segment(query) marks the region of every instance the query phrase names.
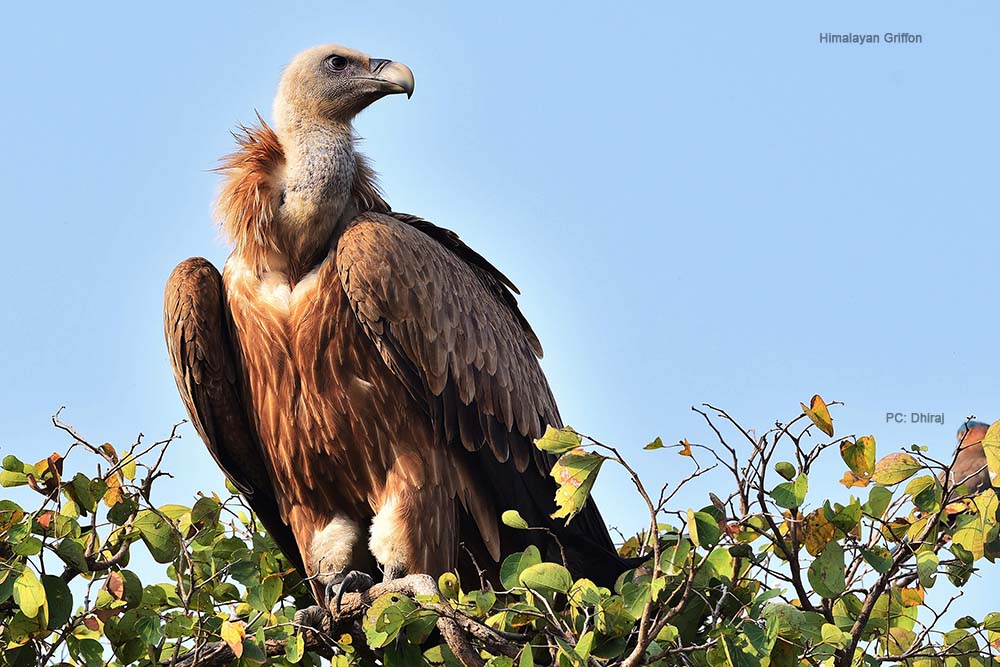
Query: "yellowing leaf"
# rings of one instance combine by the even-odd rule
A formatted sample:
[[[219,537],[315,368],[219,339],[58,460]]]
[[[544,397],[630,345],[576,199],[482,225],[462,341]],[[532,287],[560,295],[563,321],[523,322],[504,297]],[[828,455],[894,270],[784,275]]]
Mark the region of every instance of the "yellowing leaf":
[[[817,556],[835,536],[835,526],[826,518],[825,513],[821,508],[810,513],[803,519],[802,528],[804,546],[810,555]]]
[[[923,586],[918,585],[912,588],[901,588],[900,591],[901,602],[903,607],[915,607],[923,604],[925,595]]]
[[[46,606],[46,599],[45,590],[41,582],[29,567],[25,567],[20,576],[14,581],[13,594],[14,601],[26,617],[31,618],[38,616],[40,610],[44,610]]]
[[[123,499],[122,487],[122,476],[121,472],[115,472],[107,477],[105,481],[107,485],[107,490],[103,496],[103,500],[106,506],[110,508]]]
[[[923,468],[921,464],[910,454],[903,452],[898,452],[887,455],[877,462],[872,478],[877,484],[891,486],[907,479]]]
[[[503,523],[508,526],[517,529],[528,529],[529,526],[523,517],[519,513],[517,510],[505,510],[501,517]]]
[[[568,427],[557,429],[549,426],[541,438],[537,439],[535,442],[536,447],[544,451],[556,454],[562,454],[580,446],[582,442],[581,436]]]
[[[117,600],[123,600],[124,598],[125,584],[123,576],[118,571],[111,571],[106,580],[104,587],[113,598]]]
[[[578,449],[562,455],[553,467],[550,474],[559,485],[555,497],[558,510],[552,514],[552,518],[565,518],[567,523],[583,508],[602,465],[606,459],[604,456]]]
[[[986,459],[987,467],[992,486],[1000,488],[1000,421],[996,421],[990,426],[982,442],[983,447]]]
[[[243,653],[243,641],[245,637],[245,625],[241,622],[232,622],[228,620],[224,620],[220,629],[220,637],[230,648],[233,652],[236,658],[240,658]]]
[[[121,471],[125,478],[131,481],[135,478],[137,470],[137,465],[135,459],[130,455],[126,455],[122,458]]]
[[[662,439],[660,437],[656,437],[653,441],[644,446],[644,450],[653,450],[662,449],[664,446]]]
[[[912,630],[907,629],[903,627],[890,627],[886,639],[886,645],[889,655],[896,656],[903,654],[915,643],[916,637],[916,633]]]
[[[805,415],[824,433],[831,438],[834,434],[834,429],[831,416],[827,405],[819,394],[813,396],[808,407],[804,404],[800,404]]]
[[[994,489],[989,489],[973,499],[973,504],[976,509],[976,513],[964,513],[959,515],[956,524],[956,528],[952,536],[953,543],[961,546],[971,553],[976,561],[985,555],[985,545],[997,538],[998,524],[995,518],[998,506],[998,499]]]
[[[868,480],[874,472],[875,464],[876,446],[874,436],[863,436],[852,442],[844,440],[840,446],[840,452],[843,460],[857,478]]]
[[[690,442],[685,438],[680,441],[681,449],[678,454],[682,456],[692,457],[692,450]]]
[[[445,572],[438,578],[438,587],[445,598],[452,600],[459,600],[460,584],[457,576],[451,572]]]
[[[117,453],[113,445],[109,443],[105,442],[99,448],[107,460],[113,464],[118,464],[118,458]]]
[[[869,485],[871,479],[860,477],[848,469],[840,481],[841,484],[848,488],[857,487],[865,487]]]

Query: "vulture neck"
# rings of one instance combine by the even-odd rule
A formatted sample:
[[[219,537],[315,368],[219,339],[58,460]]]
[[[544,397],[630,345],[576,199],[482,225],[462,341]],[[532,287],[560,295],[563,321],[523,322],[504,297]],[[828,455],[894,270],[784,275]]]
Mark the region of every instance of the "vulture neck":
[[[344,221],[357,214],[353,193],[358,161],[354,149],[354,132],[349,124],[329,121],[296,119],[289,128],[281,128],[279,136],[285,155],[285,164],[282,180],[282,196],[276,218],[277,246],[280,250],[268,258],[268,269],[285,273],[293,284],[324,260]]]

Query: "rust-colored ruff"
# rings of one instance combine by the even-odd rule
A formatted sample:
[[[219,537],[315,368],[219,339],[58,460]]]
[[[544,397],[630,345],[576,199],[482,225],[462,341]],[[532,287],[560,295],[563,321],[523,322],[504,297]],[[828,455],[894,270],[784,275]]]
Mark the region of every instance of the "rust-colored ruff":
[[[216,170],[225,176],[217,202],[217,212],[223,233],[235,246],[235,251],[259,270],[266,265],[267,253],[280,251],[275,242],[278,236],[272,227],[281,191],[274,184],[286,162],[278,136],[258,114],[260,126],[256,127],[241,126],[234,134],[239,149],[222,159],[222,163]]]

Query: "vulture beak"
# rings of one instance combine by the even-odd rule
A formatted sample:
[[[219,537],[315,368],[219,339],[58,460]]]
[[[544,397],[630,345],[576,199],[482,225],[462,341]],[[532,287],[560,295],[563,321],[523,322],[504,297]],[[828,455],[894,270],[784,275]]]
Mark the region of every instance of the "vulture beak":
[[[370,62],[371,77],[364,77],[365,79],[377,82],[381,92],[385,94],[396,94],[405,92],[408,98],[412,96],[414,88],[414,79],[412,71],[405,65],[389,60],[372,58]]]

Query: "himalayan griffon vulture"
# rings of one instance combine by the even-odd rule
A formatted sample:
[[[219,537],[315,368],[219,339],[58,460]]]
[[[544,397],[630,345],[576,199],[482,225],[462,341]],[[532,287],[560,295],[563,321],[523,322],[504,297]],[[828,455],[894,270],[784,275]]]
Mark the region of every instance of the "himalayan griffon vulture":
[[[452,232],[411,215],[394,212],[382,197],[366,159],[356,151],[352,120],[365,107],[386,95],[414,92],[412,72],[404,65],[329,44],[300,53],[283,73],[273,108],[274,129],[263,122],[238,134],[238,149],[220,166],[225,178],[217,206],[222,227],[234,247],[221,275],[206,259],[192,258],[176,266],[165,289],[165,334],[177,384],[191,420],[222,470],[244,495],[287,557],[315,581],[313,592],[368,586],[377,566],[388,579],[410,573],[473,572],[459,555],[463,543],[495,579],[501,557],[534,542],[550,560],[559,558],[555,542],[544,531],[514,531],[498,521],[503,510],[516,509],[532,525],[550,528],[564,545],[572,571],[608,586],[624,568],[593,501],[567,526],[553,520],[555,483],[549,475],[554,460],[532,445],[548,425],[561,426],[558,409],[540,367],[541,345],[516,304],[514,284]]]
[[[964,487],[967,496],[975,496],[990,488],[991,484],[983,443],[990,424],[976,421],[968,421],[959,428],[956,436],[958,445],[953,465],[950,472],[951,483],[952,487]],[[943,478],[943,471],[939,477]]]

